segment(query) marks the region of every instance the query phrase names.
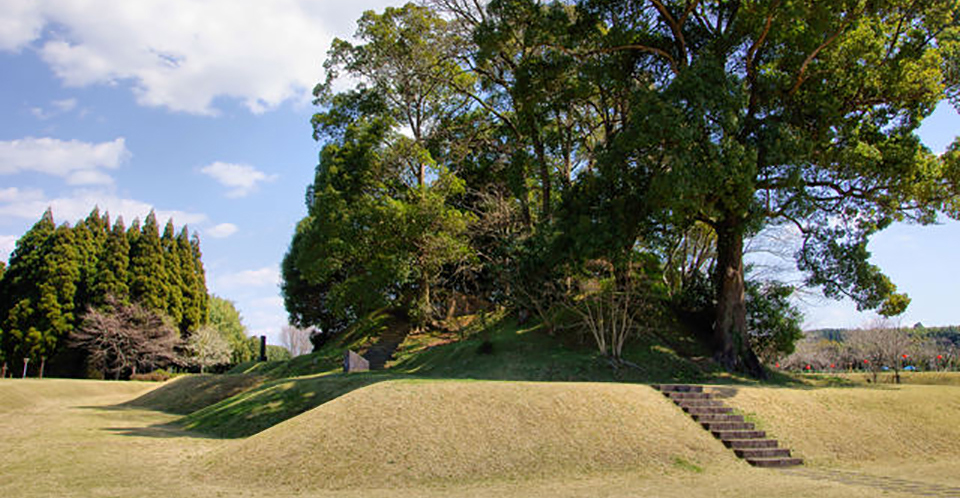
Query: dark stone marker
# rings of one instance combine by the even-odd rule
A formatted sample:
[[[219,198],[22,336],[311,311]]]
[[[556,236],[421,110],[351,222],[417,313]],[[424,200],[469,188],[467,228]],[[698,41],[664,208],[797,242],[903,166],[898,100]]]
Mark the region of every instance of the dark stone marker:
[[[369,361],[364,358],[360,355],[350,350],[346,350],[344,357],[344,372],[350,372],[369,371]]]
[[[261,339],[260,344],[260,360],[258,361],[265,362],[267,361],[266,346],[266,336],[261,336],[260,339]]]

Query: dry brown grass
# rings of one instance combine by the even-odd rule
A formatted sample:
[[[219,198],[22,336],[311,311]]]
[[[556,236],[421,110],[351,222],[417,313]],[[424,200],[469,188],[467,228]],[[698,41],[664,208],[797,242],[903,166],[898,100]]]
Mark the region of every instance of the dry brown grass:
[[[481,382],[389,382],[361,389],[245,440],[208,439],[169,425],[177,415],[116,406],[155,388],[157,384],[49,380],[0,382],[0,497],[268,497],[307,496],[322,498],[381,497],[582,497],[797,496],[852,497],[916,495],[904,487],[890,492],[856,479],[840,482],[749,467],[737,459],[655,391],[642,385]],[[891,476],[914,481],[960,486],[956,470],[960,457],[946,442],[960,442],[951,426],[960,409],[959,388],[911,386],[894,389],[814,389],[741,388],[729,402],[747,407],[770,430],[800,450],[818,472],[859,465],[858,475]],[[953,430],[923,445],[900,449],[900,437],[874,438],[869,453],[858,452],[856,443],[896,425],[903,434],[921,435]],[[909,453],[931,449],[929,458]]]
[[[960,459],[960,386],[901,385],[864,388],[787,389],[781,388],[738,388],[734,396],[728,399],[729,404],[758,419],[764,429],[780,439],[813,466],[872,466],[882,462],[898,466],[897,462],[913,460],[923,462]]]
[[[360,389],[210,455],[203,471],[217,479],[228,477],[249,483],[267,481],[295,488],[341,488],[359,484],[382,486],[573,476],[587,476],[597,472],[628,472],[649,476],[699,468],[721,468],[738,465],[734,457],[661,395],[646,386],[594,383],[452,382],[389,381]]]

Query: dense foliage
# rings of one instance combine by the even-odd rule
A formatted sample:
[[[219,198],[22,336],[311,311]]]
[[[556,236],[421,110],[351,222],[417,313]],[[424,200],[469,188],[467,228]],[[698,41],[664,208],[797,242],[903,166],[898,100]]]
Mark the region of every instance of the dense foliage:
[[[184,227],[177,233],[171,220],[161,234],[154,212],[146,217],[142,226],[136,219],[128,230],[120,217],[111,225],[110,217],[94,209],[89,216],[73,225],[55,225],[52,212],[48,209],[39,221],[18,240],[7,269],[0,276],[0,348],[4,360],[15,364],[28,357],[38,365],[45,360],[62,369],[62,373],[78,373],[78,359],[65,347],[67,338],[81,327],[88,310],[138,304],[165,317],[180,336],[186,336],[206,322],[208,299],[198,237]]]
[[[314,137],[324,143],[307,200],[308,215],[299,223],[283,265],[285,303],[294,324],[336,334],[365,313],[384,306],[406,310],[418,324],[428,324],[445,302],[464,292],[519,308],[530,308],[529,289],[563,289],[575,301],[594,260],[612,265],[614,292],[623,292],[651,269],[638,261],[656,260],[658,273],[666,290],[645,289],[706,316],[716,359],[728,368],[764,375],[753,346],[785,351],[796,336],[786,291],[761,281],[757,315],[750,318],[743,243],[766,227],[789,225],[798,233],[797,268],[829,297],[849,296],[860,307],[895,316],[910,303],[869,259],[868,237],[896,221],[932,222],[942,213],[957,215],[958,145],[939,158],[921,144],[915,132],[941,99],[956,99],[960,85],[960,9],[956,2],[888,0],[878,2],[764,1],[585,0],[574,2],[435,0],[427,6],[409,5],[363,14],[354,43],[335,40],[327,61],[328,78],[314,90],[320,110],[313,118]]]

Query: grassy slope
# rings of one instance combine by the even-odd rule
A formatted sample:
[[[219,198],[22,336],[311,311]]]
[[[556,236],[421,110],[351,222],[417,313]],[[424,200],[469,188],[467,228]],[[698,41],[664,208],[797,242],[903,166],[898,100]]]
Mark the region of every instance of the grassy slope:
[[[248,374],[226,376],[203,375],[182,376],[164,383],[160,387],[126,403],[128,407],[142,408],[184,415],[188,414],[210,405],[239,394],[264,383],[264,377]]]
[[[371,373],[346,375],[340,374],[306,376],[271,381],[195,411],[180,421],[184,428],[220,437],[247,437],[361,387],[387,379],[387,376]]]
[[[395,379],[468,379],[536,381],[624,382],[730,380],[726,374],[715,370],[709,362],[697,362],[675,352],[675,348],[697,348],[679,338],[672,344],[652,335],[639,338],[630,345],[625,356],[638,366],[615,371],[587,344],[568,344],[543,332],[537,326],[519,327],[510,319],[494,321],[485,329],[475,329],[462,335],[453,333],[424,333],[412,335],[401,345],[388,371],[345,375],[340,372],[340,356],[345,348],[360,349],[371,341],[367,335],[386,327],[390,319],[381,315],[364,322],[365,332],[354,329],[318,353],[301,356],[290,361],[240,365],[233,372],[273,379],[230,398],[206,397],[208,406],[190,402],[191,407],[207,406],[183,419],[186,428],[221,437],[246,437],[359,388],[375,383]],[[483,342],[491,344],[489,352],[480,352]],[[190,392],[191,401],[199,394]],[[147,406],[164,409],[155,403]]]
[[[472,481],[584,476],[600,472],[628,471],[646,475],[661,474],[677,468],[684,470],[742,465],[734,457],[661,395],[648,387],[619,384],[440,381],[389,381],[360,389],[244,440],[237,441],[210,456],[202,473],[216,479],[228,478],[247,483],[270,482],[299,489],[338,488],[359,485],[384,487],[442,482],[466,483]]]

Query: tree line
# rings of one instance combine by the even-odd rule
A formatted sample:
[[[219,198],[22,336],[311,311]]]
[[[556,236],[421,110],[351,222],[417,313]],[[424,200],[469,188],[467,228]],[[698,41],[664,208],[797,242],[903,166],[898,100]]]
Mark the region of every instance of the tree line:
[[[883,371],[892,371],[895,382],[899,383],[901,371],[908,368],[924,371],[953,371],[960,368],[960,327],[952,326],[928,328],[919,323],[911,327],[902,327],[889,320],[879,319],[859,329],[824,329],[808,332],[793,353],[777,362],[777,367],[801,371],[837,372],[854,370],[870,372],[873,383],[877,381],[877,375]]]
[[[147,312],[156,313],[175,335],[176,341],[186,337],[207,323],[210,301],[207,292],[199,238],[184,226],[177,232],[172,220],[168,221],[161,232],[154,211],[147,215],[142,224],[136,218],[128,228],[121,216],[111,223],[110,214],[101,214],[96,207],[88,217],[73,224],[56,225],[50,209],[18,240],[7,266],[0,276],[0,361],[15,365],[25,359],[38,366],[44,365],[56,372],[76,375],[81,373],[84,354],[78,354],[68,341],[71,334],[80,330],[90,310],[107,309],[131,316],[144,316],[127,308],[133,304]]]
[[[692,322],[706,337],[723,367],[763,376],[757,350],[767,347],[787,351],[799,336],[798,315],[789,305],[789,285],[751,277],[744,259],[744,242],[772,227],[789,227],[801,239],[794,258],[808,285],[891,316],[902,312],[910,301],[869,259],[868,238],[896,221],[932,222],[944,213],[956,216],[960,166],[960,143],[938,157],[920,142],[915,132],[940,100],[960,101],[960,9],[955,2],[899,0],[876,2],[621,1],[435,0],[363,13],[353,42],[335,39],[325,64],[327,77],[315,87],[314,138],[323,144],[313,182],[306,191],[307,215],[298,223],[282,265],[284,302],[294,325],[319,327],[319,343],[376,308],[389,307],[408,317],[415,326],[427,326],[459,295],[468,294],[549,320],[572,309],[578,316],[610,315],[599,324],[650,323],[633,310],[666,309]],[[602,330],[601,350],[616,361],[623,328]]]

